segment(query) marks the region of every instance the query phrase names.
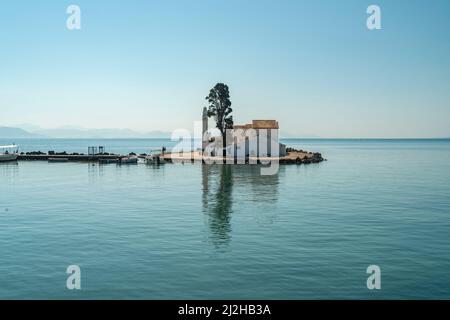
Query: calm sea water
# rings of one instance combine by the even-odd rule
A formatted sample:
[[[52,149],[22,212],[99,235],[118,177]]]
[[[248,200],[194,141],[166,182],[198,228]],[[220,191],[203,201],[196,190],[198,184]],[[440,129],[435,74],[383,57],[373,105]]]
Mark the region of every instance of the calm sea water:
[[[0,165],[0,298],[35,298],[94,299],[98,298],[261,299],[341,298],[363,299],[398,298],[450,299],[450,140],[286,140],[288,145],[322,153],[329,161],[318,164],[281,166],[279,173],[273,176],[261,176],[257,166],[204,166],[200,165],[124,166],[75,163],[23,162]],[[105,145],[109,152],[146,152],[149,148],[171,145],[168,140],[17,140],[23,150],[86,152],[89,145]],[[366,268],[373,264],[380,265],[382,273],[382,290],[370,292],[366,286]],[[73,264],[81,266],[82,291],[66,290],[66,267]]]

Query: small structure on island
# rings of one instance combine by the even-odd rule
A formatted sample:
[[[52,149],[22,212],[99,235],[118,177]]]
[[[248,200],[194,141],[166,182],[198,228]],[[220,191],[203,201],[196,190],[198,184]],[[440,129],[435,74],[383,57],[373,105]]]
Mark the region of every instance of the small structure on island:
[[[95,156],[98,152],[98,147],[93,146],[89,146],[88,149],[88,155],[91,156]]]
[[[279,123],[275,120],[252,120],[252,124],[238,125],[233,125],[233,128],[227,132],[227,145],[225,146],[228,155],[232,155],[235,157],[244,155],[246,159],[250,157],[283,157],[287,155],[286,146],[278,141],[279,133]],[[211,156],[214,156],[213,152],[223,147],[222,136],[212,136],[208,130],[208,119],[206,106],[203,110],[202,123],[202,150],[203,154],[207,153]]]
[[[89,146],[88,149],[88,155],[90,156],[94,156],[98,154],[104,154],[105,152],[105,147],[103,146]]]
[[[245,148],[245,156],[247,157],[251,156],[262,157],[282,157],[286,155],[286,145],[279,142],[279,123],[275,120],[252,120],[252,124],[238,125],[233,125],[234,134],[237,138],[236,149],[237,154],[240,148]],[[242,130],[240,134],[237,133],[238,130]],[[243,142],[241,136],[245,137]],[[279,149],[277,150],[273,150],[274,147]],[[252,142],[254,146],[252,149]]]

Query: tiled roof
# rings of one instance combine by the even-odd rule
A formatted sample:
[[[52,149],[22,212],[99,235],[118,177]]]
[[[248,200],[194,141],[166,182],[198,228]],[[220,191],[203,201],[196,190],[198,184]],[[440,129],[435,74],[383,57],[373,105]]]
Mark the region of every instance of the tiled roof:
[[[278,129],[279,127],[278,122],[275,120],[253,120],[252,123],[252,127],[255,129]]]

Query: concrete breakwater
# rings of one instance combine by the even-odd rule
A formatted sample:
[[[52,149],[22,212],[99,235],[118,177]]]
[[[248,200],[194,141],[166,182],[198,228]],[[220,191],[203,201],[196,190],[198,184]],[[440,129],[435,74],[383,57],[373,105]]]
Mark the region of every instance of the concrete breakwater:
[[[127,155],[122,155],[106,153],[91,155],[63,152],[57,153],[53,152],[45,153],[38,151],[36,152],[32,152],[22,153],[18,156],[18,160],[23,161],[38,161],[61,162],[66,162],[70,161],[77,162],[95,162],[107,164],[110,163],[135,163],[127,161],[131,158],[140,158],[144,160],[150,155],[144,154],[137,155],[134,152]],[[250,163],[255,163],[271,161],[277,161],[281,164],[304,164],[319,163],[325,160],[320,153],[316,153],[288,148],[286,156],[274,158],[251,158],[246,161]],[[166,162],[170,163],[187,162],[200,162],[203,160],[201,152],[188,152],[186,153],[167,153],[157,157]]]
[[[35,152],[29,153],[23,153],[18,156],[18,160],[43,161],[48,161],[53,159],[58,160],[56,159],[63,160],[71,161],[90,162],[98,162],[103,159],[108,160],[117,160],[125,156],[107,154],[95,155],[73,154],[62,153],[54,154],[43,153]]]

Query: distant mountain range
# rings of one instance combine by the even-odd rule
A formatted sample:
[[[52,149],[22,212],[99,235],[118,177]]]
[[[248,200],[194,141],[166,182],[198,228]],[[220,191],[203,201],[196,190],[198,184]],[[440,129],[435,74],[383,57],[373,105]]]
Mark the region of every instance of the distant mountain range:
[[[90,129],[72,126],[66,126],[58,128],[47,129],[31,124],[24,124],[13,127],[0,127],[0,138],[6,139],[23,138],[55,138],[78,139],[107,139],[130,138],[170,138],[172,133],[168,132],[158,131],[140,132],[130,129],[120,129],[116,128],[104,129]],[[298,138],[298,136],[282,131],[280,133],[280,138],[285,139],[294,138]],[[318,138],[317,136],[309,135],[302,135],[301,138]]]
[[[0,138],[5,138],[9,139],[16,138],[39,138],[40,136],[36,134],[31,133],[20,128],[6,127],[0,127]]]
[[[87,138],[93,139],[126,138],[170,138],[170,133],[161,131],[139,132],[129,129],[117,129],[113,128],[109,129],[90,129],[74,127],[65,127],[50,129],[46,129],[34,126],[28,125],[23,127],[0,127],[0,138],[5,138],[9,139],[18,138],[80,138],[78,139]]]

